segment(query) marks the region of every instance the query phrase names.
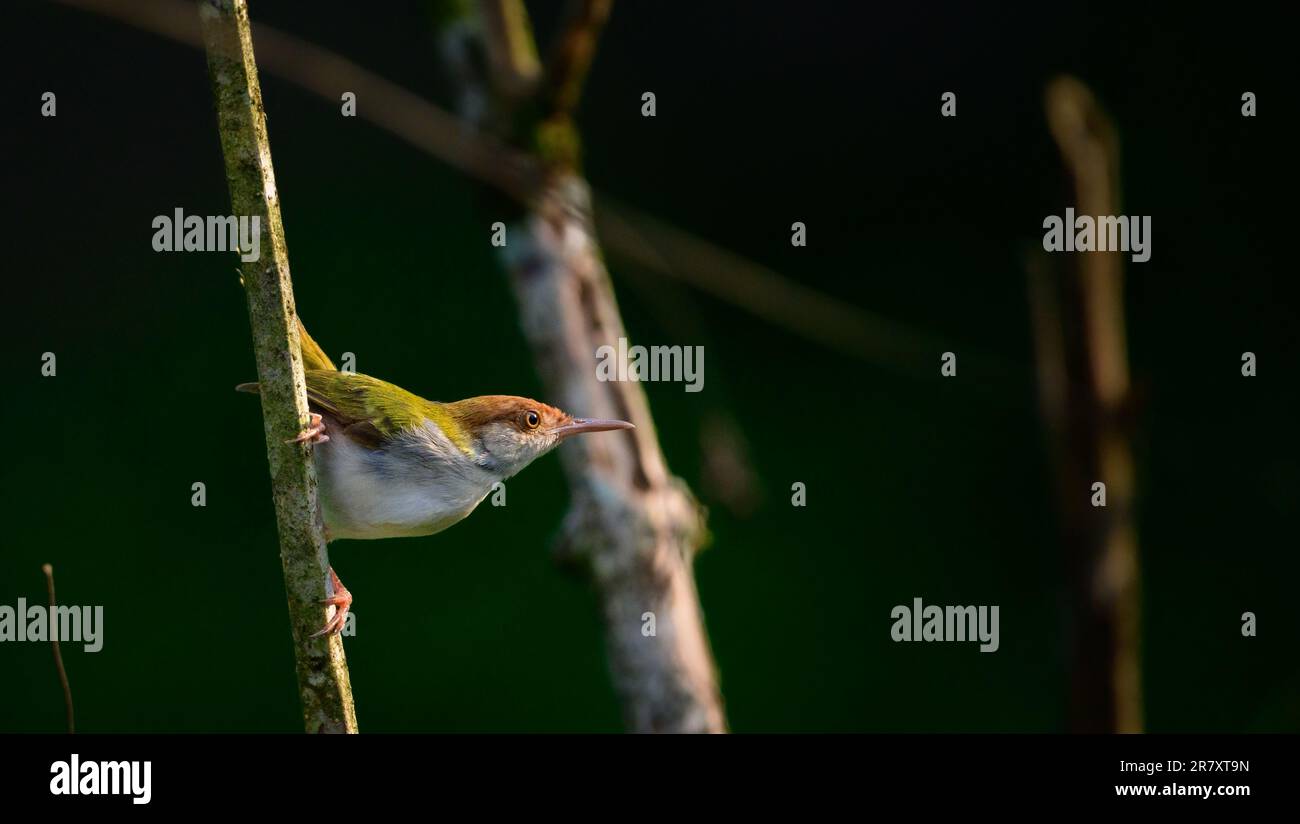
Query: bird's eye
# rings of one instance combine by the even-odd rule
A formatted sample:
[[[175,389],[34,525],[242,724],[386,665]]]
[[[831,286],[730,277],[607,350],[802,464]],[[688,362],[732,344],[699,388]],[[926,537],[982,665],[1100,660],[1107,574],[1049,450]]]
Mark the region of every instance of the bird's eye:
[[[524,423],[528,429],[536,429],[540,424],[540,415],[535,411],[528,411],[524,417]]]

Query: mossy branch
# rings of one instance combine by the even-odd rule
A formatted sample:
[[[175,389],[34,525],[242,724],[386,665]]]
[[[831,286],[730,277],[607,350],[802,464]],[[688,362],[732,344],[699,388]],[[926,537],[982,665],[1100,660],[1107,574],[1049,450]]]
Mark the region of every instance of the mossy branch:
[[[309,417],[290,271],[245,0],[199,0],[199,12],[215,101],[233,211],[236,216],[260,219],[260,258],[241,267],[253,336],[266,441],[305,725],[307,732],[356,733],[357,727],[348,672],[340,637],[310,638],[326,622],[328,608],[320,603],[327,595],[328,556],[317,498],[317,478],[308,446],[290,442],[307,423]]]

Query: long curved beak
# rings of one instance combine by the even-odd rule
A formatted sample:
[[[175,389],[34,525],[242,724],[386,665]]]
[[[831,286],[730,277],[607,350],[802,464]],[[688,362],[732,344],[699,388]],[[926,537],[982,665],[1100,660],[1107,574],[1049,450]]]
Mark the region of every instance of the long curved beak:
[[[575,418],[569,423],[551,430],[555,434],[563,439],[576,434],[616,430],[631,429],[636,428],[633,424],[620,420]]]

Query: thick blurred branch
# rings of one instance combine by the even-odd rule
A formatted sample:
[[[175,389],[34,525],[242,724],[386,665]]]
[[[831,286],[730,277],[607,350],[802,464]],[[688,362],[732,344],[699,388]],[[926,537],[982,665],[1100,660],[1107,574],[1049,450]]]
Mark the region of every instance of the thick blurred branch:
[[[521,323],[549,396],[562,407],[586,416],[621,418],[636,423],[637,429],[606,438],[591,438],[560,451],[573,498],[560,541],[562,555],[586,562],[601,598],[613,677],[630,729],[643,732],[722,732],[726,727],[713,659],[703,625],[691,563],[704,538],[703,512],[683,482],[669,473],[644,392],[640,383],[596,380],[595,351],[626,335],[592,227],[588,188],[577,173],[556,176],[541,207],[511,228],[505,261],[520,309]],[[650,621],[655,633],[645,634]]]
[[[234,215],[260,220],[260,259],[242,264],[240,276],[246,289],[260,389],[266,441],[305,725],[307,732],[357,732],[357,727],[348,671],[339,635],[311,639],[312,632],[326,623],[328,558],[317,498],[317,478],[308,446],[290,442],[307,423],[309,415],[288,259],[245,0],[202,0],[198,2]]]
[[[626,335],[593,225],[590,191],[576,164],[577,152],[550,152],[557,129],[571,134],[564,144],[577,147],[571,116],[574,99],[562,111],[534,101],[535,120],[511,125],[514,140],[538,150],[537,162],[547,171],[535,195],[509,227],[503,257],[517,299],[523,331],[532,349],[550,400],[575,414],[626,419],[637,429],[566,446],[560,453],[573,498],[560,541],[560,554],[567,560],[581,560],[590,572],[602,604],[612,676],[630,729],[642,732],[722,732],[727,728],[715,668],[700,610],[691,563],[705,536],[702,510],[683,482],[669,472],[641,384],[596,379],[596,351]],[[550,65],[579,75],[590,62],[601,12],[580,1],[570,23],[586,33],[561,37],[582,40],[578,54]],[[487,14],[527,18],[521,2],[505,0],[482,4]],[[493,86],[495,76],[481,79],[498,105],[513,105],[505,90]],[[535,51],[530,43],[487,44],[486,52]],[[476,27],[489,38],[507,29],[496,24]],[[555,78],[546,77],[540,88],[554,89]]]
[[[1043,411],[1055,455],[1067,556],[1072,626],[1070,725],[1075,732],[1141,732],[1143,724],[1139,647],[1140,617],[1138,552],[1134,520],[1135,472],[1129,437],[1131,403],[1123,299],[1123,266],[1119,251],[1074,253],[1067,270],[1054,277],[1040,259],[1031,268],[1030,281]],[[1073,184],[1077,213],[1090,216],[1119,215],[1118,148],[1113,126],[1089,90],[1073,78],[1060,78],[1048,86],[1046,97],[1047,120]],[[1106,485],[1106,506],[1091,506],[1091,485],[1099,480]]]

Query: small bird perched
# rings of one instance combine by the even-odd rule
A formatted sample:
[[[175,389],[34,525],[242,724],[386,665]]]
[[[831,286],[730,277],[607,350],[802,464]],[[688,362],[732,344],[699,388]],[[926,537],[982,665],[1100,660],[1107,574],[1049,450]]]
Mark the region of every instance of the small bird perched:
[[[556,408],[520,396],[490,395],[446,403],[428,401],[392,384],[368,376],[339,371],[298,321],[311,423],[294,441],[314,444],[326,540],[425,536],[439,532],[467,517],[500,481],[510,477],[569,437],[584,433],[635,428],[626,421],[575,418]],[[352,598],[330,567],[334,595],[324,601],[337,607],[334,615],[314,637],[342,631]],[[239,391],[258,392],[256,382],[237,385]]]

